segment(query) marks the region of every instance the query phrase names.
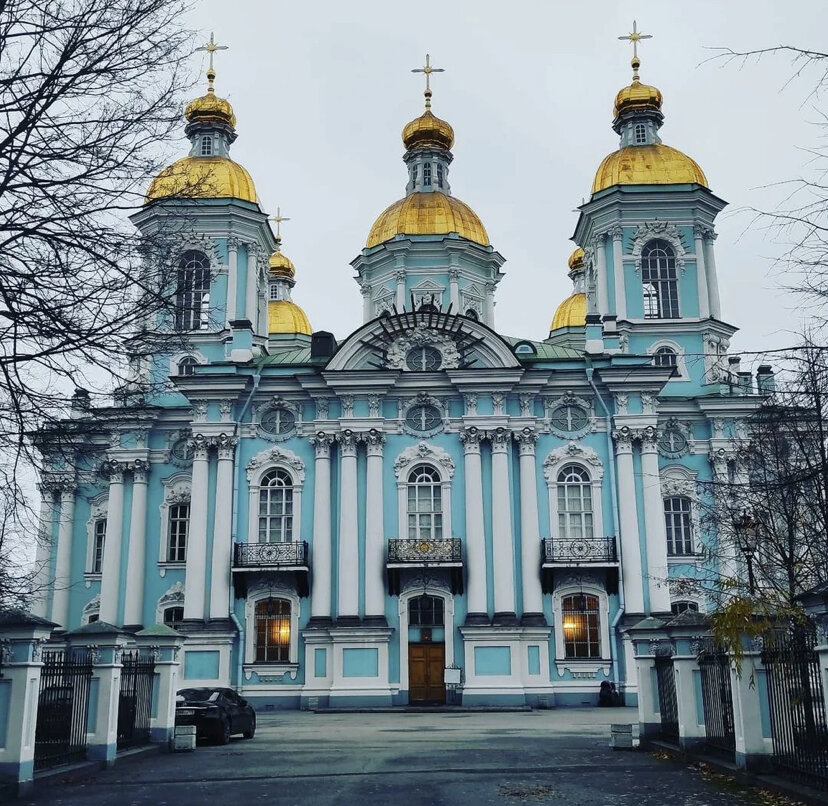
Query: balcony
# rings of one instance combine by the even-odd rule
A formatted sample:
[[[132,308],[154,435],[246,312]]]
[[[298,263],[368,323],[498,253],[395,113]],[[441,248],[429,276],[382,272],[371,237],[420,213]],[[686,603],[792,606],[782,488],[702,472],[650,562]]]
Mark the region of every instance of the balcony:
[[[460,538],[447,538],[445,539],[388,539],[387,544],[386,568],[390,595],[398,595],[400,588],[400,572],[404,569],[433,568],[448,568],[452,592],[456,594],[463,592],[463,569],[462,542]]]
[[[304,541],[289,542],[249,543],[236,543],[234,547],[233,564],[234,585],[238,596],[246,595],[247,583],[246,578],[248,574],[258,572],[295,574],[298,595],[304,597],[308,595],[308,544]]]
[[[554,588],[554,576],[556,570],[575,568],[605,569],[607,589],[609,593],[617,592],[618,568],[618,559],[616,538],[612,536],[588,538],[555,538],[542,540],[542,562],[541,567],[543,588],[545,592],[551,592]]]

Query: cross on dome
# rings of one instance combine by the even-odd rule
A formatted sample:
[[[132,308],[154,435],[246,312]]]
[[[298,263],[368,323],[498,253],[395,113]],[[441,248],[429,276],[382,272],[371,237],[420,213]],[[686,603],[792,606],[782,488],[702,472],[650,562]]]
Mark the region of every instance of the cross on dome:
[[[445,72],[445,68],[434,68],[430,63],[430,54],[426,54],[425,67],[412,69],[411,72],[416,73],[422,73],[425,75],[426,83],[426,88],[424,93],[425,97],[425,103],[426,109],[430,109],[432,92],[430,88],[430,75],[433,73]]]
[[[637,53],[637,47],[639,42],[645,39],[653,38],[652,35],[642,33],[637,30],[637,23],[634,19],[632,30],[628,35],[618,37],[619,40],[628,41],[633,45],[633,57],[631,63],[634,71],[633,80],[639,80],[638,69],[640,65],[640,60]]]
[[[214,42],[214,33],[211,31],[210,41],[204,45],[196,48],[195,52],[207,52],[209,55],[209,64],[207,72],[208,84],[208,93],[214,92],[214,87],[213,85],[215,77],[214,62],[214,55],[216,51],[228,49],[228,46],[220,45]]]
[[[281,215],[280,207],[277,206],[277,212],[276,216],[272,216],[269,220],[273,221],[276,225],[276,239],[279,243],[281,241],[280,228],[281,222],[291,220],[290,217],[286,217]]]

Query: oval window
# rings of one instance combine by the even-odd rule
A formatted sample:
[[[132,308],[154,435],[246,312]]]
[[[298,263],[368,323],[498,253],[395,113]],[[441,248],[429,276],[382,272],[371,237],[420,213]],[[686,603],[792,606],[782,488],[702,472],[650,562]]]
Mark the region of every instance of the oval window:
[[[415,405],[407,411],[405,423],[412,431],[419,433],[424,433],[433,431],[439,428],[442,423],[442,416],[440,411],[436,406],[428,404]]]
[[[284,435],[289,433],[295,429],[295,415],[287,409],[282,407],[277,407],[269,409],[261,415],[259,424],[261,429],[267,433],[277,435]]]
[[[662,433],[658,443],[659,447],[663,452],[670,453],[681,453],[687,448],[687,439],[681,431],[675,428],[667,428]]]
[[[576,405],[565,405],[559,407],[553,411],[551,418],[551,425],[558,430],[566,433],[577,432],[587,427],[589,420],[589,416],[587,412],[583,407]]]
[[[431,346],[426,345],[413,348],[407,353],[406,360],[406,364],[409,370],[414,371],[432,372],[439,370],[442,363],[442,355],[439,350]]]

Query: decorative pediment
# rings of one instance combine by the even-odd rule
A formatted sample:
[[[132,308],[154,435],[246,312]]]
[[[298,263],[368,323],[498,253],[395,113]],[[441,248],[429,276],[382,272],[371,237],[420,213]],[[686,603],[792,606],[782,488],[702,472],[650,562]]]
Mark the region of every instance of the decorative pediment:
[[[570,441],[569,443],[550,452],[545,459],[543,465],[545,478],[549,485],[555,484],[557,480],[557,472],[563,464],[572,461],[588,466],[593,481],[599,481],[603,476],[603,462],[595,450],[575,441]]]
[[[247,478],[248,482],[253,481],[260,471],[270,466],[284,466],[291,470],[295,482],[302,483],[305,477],[305,465],[301,458],[295,453],[278,445],[264,450],[255,455],[246,466]]]
[[[647,243],[655,239],[665,240],[673,247],[676,257],[676,265],[683,274],[685,270],[685,259],[686,251],[681,233],[674,223],[656,220],[639,226],[633,235],[631,254],[635,261],[636,271],[640,271],[642,250]]]
[[[183,583],[180,580],[171,586],[160,598],[158,602],[158,609],[160,611],[169,606],[183,605],[184,601],[185,591]]]
[[[436,465],[449,479],[454,475],[455,463],[449,454],[441,447],[422,441],[409,447],[399,454],[394,464],[394,469],[398,481],[403,481],[409,468],[415,464],[426,461]]]
[[[405,369],[407,356],[412,348],[420,346],[431,346],[440,352],[442,359],[440,369],[456,369],[460,363],[460,355],[455,340],[450,336],[421,324],[398,338],[389,346],[386,358],[389,368],[398,369]]]

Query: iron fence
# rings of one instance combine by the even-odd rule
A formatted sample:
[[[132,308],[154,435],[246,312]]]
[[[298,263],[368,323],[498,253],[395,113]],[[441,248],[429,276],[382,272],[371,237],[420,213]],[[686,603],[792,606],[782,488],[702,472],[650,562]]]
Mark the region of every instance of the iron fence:
[[[661,736],[667,740],[677,741],[679,736],[679,728],[674,664],[671,656],[657,656],[655,660],[660,718],[661,722]]]
[[[617,563],[616,537],[608,537],[580,538],[563,538],[543,539],[543,563],[569,563],[573,564],[588,563]]]
[[[698,657],[700,673],[703,710],[707,745],[712,749],[719,750],[732,755],[735,749],[735,730],[731,678],[730,658],[725,651],[709,643],[702,650]]]
[[[818,657],[815,651],[816,639],[814,630],[799,627],[786,631],[775,631],[765,637],[762,659],[767,677],[774,766],[779,773],[812,787],[828,790],[828,731]]]
[[[152,695],[155,672],[154,660],[136,650],[123,651],[118,713],[118,728],[117,745],[120,749],[148,743],[150,739],[150,728]]]
[[[389,563],[405,563],[418,564],[423,563],[462,562],[462,544],[460,538],[447,538],[445,539],[389,539],[387,547],[387,558]]]
[[[308,551],[307,541],[289,541],[285,542],[243,543],[236,543],[234,549],[234,568],[250,568],[274,566],[285,566],[294,567],[307,565]]]
[[[69,650],[46,650],[43,654],[35,736],[34,769],[38,770],[82,760],[86,758],[90,683],[92,676],[92,660],[89,651],[85,649]]]

